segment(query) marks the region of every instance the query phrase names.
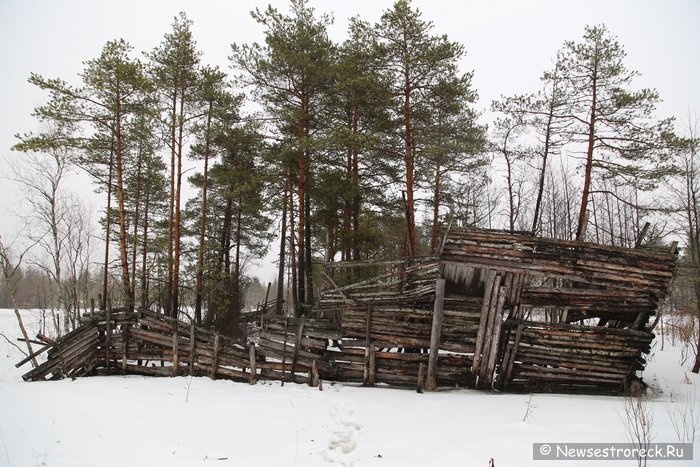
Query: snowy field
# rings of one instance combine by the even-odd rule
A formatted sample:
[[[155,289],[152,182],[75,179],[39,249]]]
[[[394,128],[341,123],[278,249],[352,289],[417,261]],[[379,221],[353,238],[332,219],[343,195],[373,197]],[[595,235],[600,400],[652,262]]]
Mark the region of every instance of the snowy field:
[[[23,357],[19,350],[0,337],[0,466],[151,466],[313,466],[334,464],[352,466],[487,466],[492,457],[496,466],[553,466],[560,462],[534,461],[532,443],[555,442],[627,442],[623,422],[623,398],[592,396],[498,394],[456,389],[420,394],[410,390],[360,387],[324,382],[323,391],[303,385],[260,382],[255,386],[206,378],[95,377],[49,382],[23,382],[20,375],[31,368],[29,364],[18,369],[13,366]],[[680,349],[667,343],[662,353],[657,341],[644,379],[653,385],[653,442],[679,442],[668,412],[678,405],[678,396],[690,394],[697,401],[696,413],[700,411],[700,378],[679,365]],[[0,331],[15,343],[20,333],[12,310],[0,310]],[[648,465],[700,466],[700,444],[696,437],[695,461],[650,461]],[[564,466],[633,465],[637,462],[566,461]],[[31,336],[38,330],[38,317],[29,311],[23,313]]]

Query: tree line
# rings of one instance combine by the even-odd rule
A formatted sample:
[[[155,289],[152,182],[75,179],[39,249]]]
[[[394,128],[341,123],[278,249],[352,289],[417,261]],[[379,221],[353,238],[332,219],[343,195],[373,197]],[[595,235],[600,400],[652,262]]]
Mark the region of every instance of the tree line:
[[[460,71],[465,46],[449,40],[407,0],[399,0],[373,24],[356,17],[349,21],[346,41],[335,43],[327,36],[331,18],[316,13],[306,0],[292,0],[286,13],[271,7],[251,13],[264,32],[264,43],[231,44],[231,74],[203,63],[186,14],[178,15],[158,46],[137,59],[131,46],[122,39],[107,42],[99,56],[86,62],[78,85],[32,73],[29,81],[48,93],[47,101],[33,111],[44,130],[19,136],[18,151],[48,155],[60,166],[76,166],[88,173],[107,200],[101,220],[106,242],[101,260],[101,307],[110,299],[129,305],[156,308],[174,316],[191,308],[194,320],[225,330],[236,329],[247,284],[246,266],[274,246],[278,259],[278,285],[272,290],[278,310],[303,315],[312,306],[323,276],[317,264],[334,261],[370,261],[435,253],[447,225],[488,227],[527,231],[544,236],[634,246],[646,219],[661,219],[647,238],[659,243],[671,230],[688,240],[688,260],[698,268],[697,135],[676,135],[674,120],[657,118],[658,93],[650,89],[634,90],[632,81],[639,74],[624,67],[625,49],[603,25],[586,27],[582,39],[565,43],[541,78],[542,88],[526,95],[504,96],[490,106],[495,119],[488,128],[476,108],[477,91],[472,84],[473,72]],[[43,221],[54,238],[69,234],[75,224],[61,226],[49,217]],[[676,189],[662,207],[650,193],[669,184]],[[53,273],[62,263],[60,241],[52,241]],[[333,277],[338,284],[362,278],[348,271],[348,277]],[[189,200],[183,194],[188,184],[198,193]],[[195,164],[197,173],[182,168]]]

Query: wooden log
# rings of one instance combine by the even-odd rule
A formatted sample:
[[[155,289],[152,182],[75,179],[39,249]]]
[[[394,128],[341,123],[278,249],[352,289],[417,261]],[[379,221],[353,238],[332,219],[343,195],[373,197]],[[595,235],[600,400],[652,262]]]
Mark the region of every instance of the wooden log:
[[[218,367],[218,359],[219,349],[220,337],[219,333],[216,333],[213,345],[213,355],[212,362],[210,370],[210,379],[217,379]]]
[[[16,364],[15,365],[16,368],[18,368],[40,355],[47,350],[51,348],[51,345],[45,345],[45,346],[34,352],[26,357]]]
[[[435,286],[435,298],[430,343],[430,347],[427,372],[427,380],[425,384],[425,388],[430,391],[434,391],[437,387],[437,372],[438,354],[440,346],[444,306],[445,284],[445,278],[437,278]]]
[[[178,330],[179,328],[177,320],[172,323],[172,376],[178,376],[179,372],[179,367],[178,334]]]
[[[369,362],[368,383],[369,387],[374,386],[376,378],[376,350],[373,345],[369,347]]]
[[[250,375],[249,384],[253,385],[256,383],[257,373],[257,369],[256,365],[257,361],[256,352],[254,343],[251,343],[249,347],[250,359]]]
[[[111,316],[112,308],[111,299],[108,298],[107,301],[106,319],[105,336],[105,366],[108,370],[110,366],[110,355],[109,348],[110,350],[111,328]]]
[[[506,289],[501,286],[499,295],[497,300],[497,304],[494,315],[494,321],[492,333],[491,345],[487,364],[486,368],[485,381],[488,385],[492,386],[494,381],[494,376],[496,364],[498,356],[501,351],[500,339],[502,334],[501,329],[503,321],[502,316],[502,312],[506,297]]]
[[[194,375],[194,363],[196,359],[196,332],[194,319],[190,325],[190,351],[189,368],[189,372],[190,376]]]
[[[284,387],[285,377],[287,351],[287,347],[288,325],[288,318],[289,317],[285,316],[284,323],[284,339],[283,343],[284,351],[282,359],[282,374],[281,383]],[[293,373],[292,378],[293,380]]]
[[[425,384],[425,365],[422,361],[419,364],[418,374],[416,384],[416,392],[421,393],[423,393],[423,389]]]
[[[477,374],[480,366],[481,358],[481,354],[483,347],[491,302],[495,282],[496,284],[496,271],[489,269],[486,274],[484,295],[481,313],[479,328],[477,332],[477,336],[475,348],[474,358],[472,366],[472,372]]]
[[[123,340],[122,351],[122,374],[125,375],[127,374],[128,352],[128,341],[130,324],[123,324],[122,327]]]

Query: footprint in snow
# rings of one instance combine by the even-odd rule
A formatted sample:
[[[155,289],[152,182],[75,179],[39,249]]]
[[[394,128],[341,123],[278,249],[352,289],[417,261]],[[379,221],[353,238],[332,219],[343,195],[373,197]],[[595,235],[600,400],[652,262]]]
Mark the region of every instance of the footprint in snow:
[[[336,424],[336,426],[331,435],[327,446],[323,453],[323,457],[327,462],[339,464],[348,467],[352,467],[354,461],[351,455],[358,445],[359,435],[362,426],[353,419],[353,411],[335,405],[331,403],[333,407],[332,412],[332,416]]]

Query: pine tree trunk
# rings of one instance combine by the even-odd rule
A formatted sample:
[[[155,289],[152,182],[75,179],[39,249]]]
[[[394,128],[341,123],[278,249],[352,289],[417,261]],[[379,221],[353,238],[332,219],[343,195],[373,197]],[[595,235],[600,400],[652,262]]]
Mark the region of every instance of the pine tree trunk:
[[[586,212],[588,208],[588,201],[590,190],[592,172],[594,148],[595,144],[595,129],[597,100],[596,75],[594,72],[592,83],[593,88],[590,115],[588,141],[584,182],[582,193],[582,198],[578,221],[576,236],[576,241],[584,241],[586,216]]]
[[[164,302],[165,306],[165,314],[172,315],[172,294],[174,253],[173,246],[175,216],[174,218],[175,198],[175,182],[176,174],[175,170],[176,152],[177,104],[177,88],[173,88],[171,115],[171,140],[170,183],[168,225],[168,259],[167,264],[168,268],[167,279],[165,286]]]
[[[282,315],[283,308],[285,259],[287,222],[287,195],[286,184],[283,194],[281,229],[279,256],[276,302],[275,313],[277,315]]]
[[[100,310],[106,310],[108,290],[109,251],[111,224],[111,205],[113,170],[114,146],[114,138],[112,138],[112,142],[110,150],[110,154],[108,176],[107,204],[106,211],[105,244],[104,265],[102,291],[102,301],[100,304]]]
[[[545,130],[545,140],[542,158],[542,165],[539,178],[537,195],[536,200],[531,230],[536,236],[540,221],[541,213],[541,207],[543,196],[546,173],[547,162],[550,149],[551,133],[552,130],[553,110],[550,104],[550,106],[547,123]]]
[[[146,192],[145,196],[143,229],[142,244],[142,260],[141,283],[141,307],[146,309],[148,304],[148,292],[147,269],[148,236],[150,197],[150,187]]]
[[[406,73],[406,84],[404,96],[405,139],[405,151],[404,155],[406,175],[406,189],[407,237],[408,255],[412,256],[416,255],[417,244],[415,226],[414,195],[414,164],[413,145],[411,105],[410,100],[411,96],[408,81],[408,76]]]
[[[178,134],[177,159],[177,176],[175,206],[175,222],[174,245],[173,282],[172,283],[172,301],[171,316],[177,319],[179,311],[179,293],[180,271],[181,239],[181,200],[183,144],[184,125],[185,89],[181,88],[180,110]]]
[[[515,229],[515,203],[513,190],[512,171],[512,166],[510,158],[504,143],[503,152],[506,163],[507,173],[507,183],[509,202],[509,228],[512,233]]]
[[[298,301],[297,259],[296,252],[295,229],[294,207],[293,192],[293,184],[291,174],[289,174],[288,183],[289,207],[289,221],[290,243],[289,251],[291,276],[291,301],[290,308],[295,315],[297,313]]]
[[[204,263],[205,237],[206,228],[208,185],[208,163],[210,147],[210,132],[211,124],[212,102],[210,102],[207,114],[207,119],[205,137],[204,162],[203,184],[202,191],[202,206],[200,223],[198,261],[196,283],[195,318],[195,323],[201,326],[202,315]]]
[[[431,253],[436,253],[439,227],[439,210],[441,202],[441,165],[439,159],[436,162],[434,186],[433,201],[433,216],[431,238]]]
[[[352,223],[353,237],[352,259],[356,261],[360,259],[360,250],[356,238],[360,228],[360,213],[361,199],[359,181],[359,151],[356,144],[353,144],[352,151],[352,177],[354,192],[352,206]],[[353,134],[355,137],[358,133],[359,113],[358,106],[356,104],[353,116]]]
[[[135,199],[132,242],[132,253],[131,266],[132,290],[131,295],[134,299],[134,304],[136,297],[136,263],[138,240],[138,230],[140,207],[141,190],[142,180],[142,148],[139,147],[137,162],[137,181]]]
[[[306,212],[305,215],[305,219],[306,225],[304,242],[305,240],[305,257],[306,297],[305,304],[306,306],[305,313],[308,313],[309,309],[313,304],[314,299],[313,294],[313,280],[312,261],[311,238],[311,226],[310,222],[311,218],[310,213],[310,195],[307,189],[305,193],[306,198],[305,207]]]
[[[119,97],[117,95],[117,103],[115,123],[115,151],[117,170],[117,193],[119,216],[119,238],[121,262],[122,279],[124,292],[126,296],[126,307],[133,310],[134,301],[131,295],[131,290],[129,274],[127,249],[126,242],[126,216],[124,200],[123,173],[123,165],[121,123],[121,113]]]

